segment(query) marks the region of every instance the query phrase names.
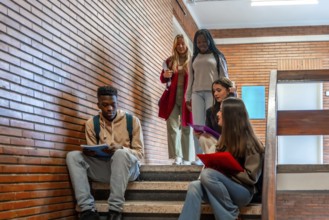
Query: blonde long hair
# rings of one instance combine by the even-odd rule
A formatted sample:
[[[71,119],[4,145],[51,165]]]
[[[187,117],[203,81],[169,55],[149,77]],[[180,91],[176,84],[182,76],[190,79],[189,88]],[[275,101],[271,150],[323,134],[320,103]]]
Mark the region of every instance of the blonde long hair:
[[[184,62],[182,65],[184,70],[187,71],[188,69],[188,64],[190,60],[191,56],[191,53],[188,45],[187,42],[186,38],[182,34],[178,34],[174,39],[172,49],[172,55],[171,57],[172,65],[171,69],[173,70],[177,70],[179,63],[179,58],[180,58],[179,54],[176,49],[176,47],[178,43],[178,39],[182,38],[185,44],[187,49],[186,50],[185,55],[184,53],[185,58]]]

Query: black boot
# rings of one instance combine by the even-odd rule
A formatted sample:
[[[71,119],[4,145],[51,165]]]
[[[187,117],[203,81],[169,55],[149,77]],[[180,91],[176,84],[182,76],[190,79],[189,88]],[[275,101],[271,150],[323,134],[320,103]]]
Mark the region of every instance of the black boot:
[[[122,214],[121,212],[117,212],[112,210],[109,210],[107,220],[122,220]]]
[[[80,218],[78,219],[83,220],[99,220],[99,215],[96,211],[90,210],[85,210],[87,211],[82,211],[84,212],[80,213]]]

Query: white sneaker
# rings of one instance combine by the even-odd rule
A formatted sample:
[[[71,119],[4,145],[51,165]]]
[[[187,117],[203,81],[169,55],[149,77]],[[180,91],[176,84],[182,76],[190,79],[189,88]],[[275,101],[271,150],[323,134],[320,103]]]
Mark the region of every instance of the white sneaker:
[[[196,160],[191,162],[191,165],[195,165],[202,166],[204,165],[200,159],[198,159]]]
[[[173,163],[173,165],[182,165],[182,158],[180,157],[176,157]]]
[[[182,165],[191,165],[191,163],[192,162],[188,161],[183,160]]]

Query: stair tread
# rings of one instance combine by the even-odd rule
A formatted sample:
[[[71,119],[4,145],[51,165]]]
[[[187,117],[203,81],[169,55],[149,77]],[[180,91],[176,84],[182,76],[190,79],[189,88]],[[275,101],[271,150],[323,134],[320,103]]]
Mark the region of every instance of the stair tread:
[[[202,166],[192,165],[181,165],[177,166],[173,165],[141,165],[140,169],[141,173],[146,172],[185,172],[199,172],[202,170]]]
[[[123,213],[156,213],[177,214],[181,213],[184,201],[125,201],[123,208]],[[240,209],[240,215],[261,215],[262,204],[250,204],[245,207]],[[96,207],[99,212],[108,212],[108,205],[107,201],[103,200],[98,200],[100,201],[96,201]],[[212,212],[210,204],[204,203],[202,206],[202,214],[211,214]]]
[[[128,182],[127,190],[170,190],[178,191],[187,190],[188,186],[191,181],[141,181],[136,181],[132,182]],[[111,185],[107,183],[93,182],[92,183],[92,187],[93,189],[104,190],[108,190],[110,186]]]

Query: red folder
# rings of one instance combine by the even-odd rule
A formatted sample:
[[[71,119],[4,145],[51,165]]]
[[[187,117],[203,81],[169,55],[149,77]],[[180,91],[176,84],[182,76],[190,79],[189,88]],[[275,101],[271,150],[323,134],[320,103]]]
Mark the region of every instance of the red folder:
[[[228,152],[215,152],[217,153],[205,154],[197,154],[197,155],[203,163],[204,163],[205,167],[214,169],[225,174],[235,174],[241,172],[245,171],[244,170],[236,159]]]

